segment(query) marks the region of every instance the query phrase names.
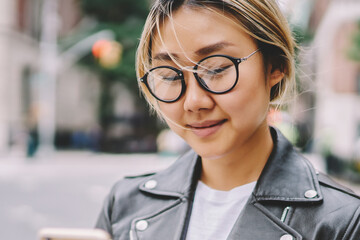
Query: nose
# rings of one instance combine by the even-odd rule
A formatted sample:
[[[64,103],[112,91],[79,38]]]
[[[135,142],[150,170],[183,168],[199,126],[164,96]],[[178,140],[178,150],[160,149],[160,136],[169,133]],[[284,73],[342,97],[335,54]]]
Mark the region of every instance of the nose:
[[[200,86],[192,72],[187,72],[186,76],[188,80],[184,97],[184,110],[187,111],[197,113],[203,110],[208,110],[212,109],[215,105],[215,103],[212,97],[211,93],[205,90]]]

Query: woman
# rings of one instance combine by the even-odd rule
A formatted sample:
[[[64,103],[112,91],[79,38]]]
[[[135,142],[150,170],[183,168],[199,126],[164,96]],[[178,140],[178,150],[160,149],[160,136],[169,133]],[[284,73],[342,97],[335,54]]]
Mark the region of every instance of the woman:
[[[317,173],[308,161],[295,151],[291,145],[278,130],[268,126],[267,117],[270,104],[281,101],[294,82],[294,43],[287,24],[274,0],[156,0],[144,28],[137,55],[137,70],[140,88],[153,108],[167,123],[171,129],[179,135],[191,146],[192,150],[176,161],[171,167],[156,174],[127,178],[117,183],[112,190],[100,215],[97,226],[111,233],[114,239],[144,239],[161,240],[184,239],[188,240],[209,239],[242,239],[246,240],[275,239],[287,240],[294,239],[360,239],[360,204],[359,197],[333,182],[324,175]]]

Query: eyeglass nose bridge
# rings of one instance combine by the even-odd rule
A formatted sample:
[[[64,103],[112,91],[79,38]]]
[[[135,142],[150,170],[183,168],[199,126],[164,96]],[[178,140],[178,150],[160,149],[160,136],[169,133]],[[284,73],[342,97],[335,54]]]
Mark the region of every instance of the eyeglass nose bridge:
[[[197,71],[198,69],[198,63],[192,66],[184,66],[180,68],[181,74],[180,72],[180,76],[185,80],[185,77],[184,70],[188,72],[191,72],[194,76],[196,80],[202,89],[203,89],[208,92],[212,92],[210,88],[207,85],[203,79],[199,76]]]
[[[179,69],[181,72],[181,74],[185,75],[184,72],[185,71],[189,72],[195,75],[196,71],[196,65],[192,66],[183,66]],[[185,77],[184,75],[183,77]]]
[[[181,70],[184,71],[182,70],[190,71],[194,71],[194,66],[184,66],[179,69]]]
[[[210,89],[202,78],[200,78],[197,72],[198,66],[198,64],[196,64],[192,66],[184,66],[180,68],[181,72],[179,74],[183,79],[184,81],[185,79],[185,77],[184,70],[193,74],[194,77],[202,89],[208,92],[212,93],[211,89]],[[185,88],[188,86],[185,83]],[[183,92],[184,94],[185,92],[186,88]]]

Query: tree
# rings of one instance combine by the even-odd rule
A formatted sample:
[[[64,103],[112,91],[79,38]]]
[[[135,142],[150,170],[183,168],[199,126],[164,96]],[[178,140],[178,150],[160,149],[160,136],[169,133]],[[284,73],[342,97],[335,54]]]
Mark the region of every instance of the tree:
[[[348,55],[350,58],[351,59],[355,61],[360,62],[360,20],[359,20],[357,25],[357,29],[354,33],[352,37],[352,43],[348,51]]]
[[[97,25],[88,34],[92,34],[101,30],[106,29],[113,31],[115,35],[115,39],[121,47],[122,53],[120,62],[110,67],[105,67],[90,53],[80,61],[80,64],[89,68],[97,73],[101,80],[101,92],[99,114],[99,121],[102,127],[103,137],[103,146],[109,145],[107,134],[109,127],[116,121],[113,111],[113,98],[111,91],[113,84],[119,81],[123,83],[133,94],[139,96],[135,72],[135,56],[137,44],[149,9],[149,2],[146,0],[88,0],[81,0],[80,5],[85,15],[92,17],[97,21]],[[157,127],[155,119],[149,117],[146,111],[146,104],[144,99],[137,98],[138,100],[137,105],[141,112],[146,113],[142,116],[148,119],[135,122],[141,125],[134,128],[138,131],[134,134],[140,138],[147,134],[156,134]]]

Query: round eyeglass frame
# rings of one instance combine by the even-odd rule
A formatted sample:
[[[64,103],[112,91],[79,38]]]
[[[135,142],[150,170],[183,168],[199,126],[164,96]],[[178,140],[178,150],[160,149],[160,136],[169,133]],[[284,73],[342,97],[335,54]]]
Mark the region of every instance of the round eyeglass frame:
[[[242,58],[237,58],[226,55],[219,54],[215,55],[211,55],[204,58],[199,61],[193,68],[193,74],[198,83],[202,89],[211,93],[216,94],[224,94],[232,90],[236,85],[238,81],[239,75],[239,70],[238,68],[239,64],[247,60],[256,53],[260,51],[260,49],[256,49],[255,51],[250,54],[246,57]],[[184,94],[186,90],[186,87],[183,70],[170,66],[159,66],[153,68],[146,72],[144,76],[140,78],[140,83],[141,81],[145,85],[152,96],[156,99],[162,102],[168,103],[172,103],[178,101]],[[206,60],[215,57],[223,57],[228,59],[233,62],[236,72],[236,78],[233,85],[228,89],[224,91],[213,91],[206,86],[202,79],[198,76],[197,71],[198,68],[201,63]],[[181,81],[181,91],[178,97],[172,100],[164,100],[156,96],[152,91],[148,84],[148,76],[150,72],[160,68],[167,68],[172,70],[177,73]]]

